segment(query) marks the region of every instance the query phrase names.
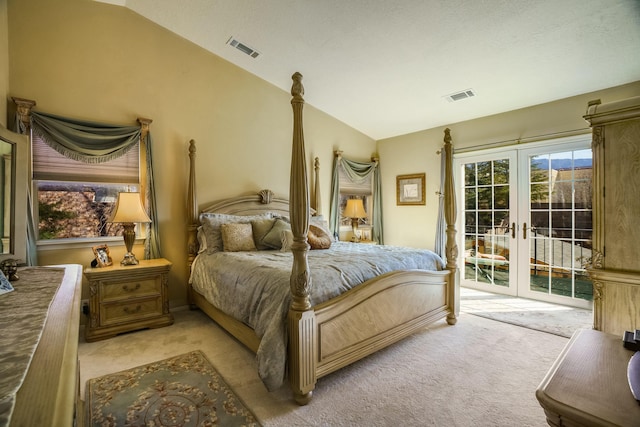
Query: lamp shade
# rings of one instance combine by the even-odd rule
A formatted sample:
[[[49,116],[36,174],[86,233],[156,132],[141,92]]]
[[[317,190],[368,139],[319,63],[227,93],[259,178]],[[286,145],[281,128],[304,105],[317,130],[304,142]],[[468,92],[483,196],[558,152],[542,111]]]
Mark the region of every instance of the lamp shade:
[[[150,223],[151,220],[144,209],[141,202],[140,193],[136,192],[122,192],[118,194],[117,202],[112,216],[109,221],[113,223]]]
[[[366,218],[367,216],[366,212],[365,212],[362,199],[348,199],[343,214],[344,217],[355,218]]]

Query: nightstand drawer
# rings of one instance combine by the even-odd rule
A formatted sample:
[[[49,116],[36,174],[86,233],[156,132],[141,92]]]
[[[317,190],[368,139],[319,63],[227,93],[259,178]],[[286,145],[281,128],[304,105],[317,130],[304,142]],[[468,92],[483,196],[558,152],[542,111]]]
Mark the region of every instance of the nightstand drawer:
[[[162,314],[162,298],[143,299],[133,301],[129,301],[111,304],[103,304],[100,311],[100,324],[104,326],[141,320],[150,317],[156,317]]]
[[[161,294],[161,277],[159,276],[156,278],[147,278],[139,280],[124,280],[109,282],[102,282],[100,285],[101,300],[103,303],[125,299],[148,296],[156,296]]]

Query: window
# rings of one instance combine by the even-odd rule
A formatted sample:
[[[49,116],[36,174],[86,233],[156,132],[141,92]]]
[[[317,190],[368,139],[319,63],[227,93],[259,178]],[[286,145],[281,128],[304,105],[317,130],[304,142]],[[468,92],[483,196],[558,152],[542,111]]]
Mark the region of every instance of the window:
[[[351,230],[351,219],[342,215],[348,199],[353,198],[357,198],[362,199],[367,217],[360,219],[359,226],[370,226],[372,223],[373,201],[373,174],[368,175],[361,183],[354,182],[346,174],[341,164],[339,167],[339,186],[340,196],[339,200],[340,218],[340,228],[344,231]]]
[[[33,174],[34,186],[37,196],[36,209],[38,216],[38,240],[89,238],[93,239],[121,235],[122,229],[121,224],[112,224],[107,222],[116,201],[118,193],[124,191],[139,191],[140,147],[139,142],[123,156],[103,163],[86,163],[68,158],[47,145],[36,133],[32,131]]]

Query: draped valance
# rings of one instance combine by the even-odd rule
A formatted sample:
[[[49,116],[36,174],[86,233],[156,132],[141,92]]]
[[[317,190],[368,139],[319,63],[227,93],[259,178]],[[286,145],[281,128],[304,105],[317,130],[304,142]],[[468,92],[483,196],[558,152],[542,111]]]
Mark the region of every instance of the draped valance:
[[[142,130],[140,126],[123,126],[111,125],[60,117],[55,115],[33,111],[31,115],[31,125],[33,132],[40,136],[45,143],[62,155],[68,158],[85,163],[103,163],[121,157],[137,144],[140,139]]]

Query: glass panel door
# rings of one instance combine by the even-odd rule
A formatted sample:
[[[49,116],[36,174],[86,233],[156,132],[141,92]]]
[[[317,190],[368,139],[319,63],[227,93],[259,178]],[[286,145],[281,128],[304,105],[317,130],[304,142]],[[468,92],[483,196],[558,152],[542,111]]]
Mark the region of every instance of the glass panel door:
[[[460,173],[459,204],[464,210],[457,228],[461,229],[459,247],[464,247],[464,256],[460,256],[461,285],[490,292],[501,293],[586,308],[591,308],[593,296],[592,284],[585,270],[591,260],[592,226],[591,155],[590,134],[544,142],[527,144],[527,148],[512,148],[483,153],[457,154],[453,164]]]
[[[464,213],[463,217],[464,243],[464,266],[462,270],[462,283],[466,286],[501,293],[514,295],[517,291],[514,271],[510,264],[515,255],[515,248],[512,244],[513,224],[514,218],[510,218],[510,212],[515,212],[515,191],[512,191],[512,184],[516,182],[511,165],[515,164],[515,156],[502,154],[493,158],[489,157],[481,160],[477,158],[470,162],[464,162],[461,167],[464,172],[464,186],[463,199]]]
[[[592,284],[586,273],[586,267],[591,259],[592,225],[592,199],[591,184],[592,162],[591,149],[584,149],[579,146],[574,149],[566,146],[558,147],[563,151],[553,151],[554,146],[525,152],[522,157],[526,162],[526,169],[528,176],[527,192],[528,200],[522,235],[524,250],[528,255],[528,266],[524,267],[528,277],[520,281],[529,285],[519,292],[538,299],[580,306],[585,306],[580,301],[591,301],[593,297]]]

